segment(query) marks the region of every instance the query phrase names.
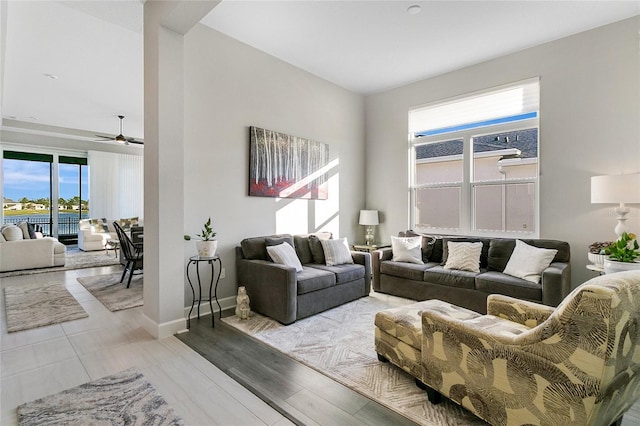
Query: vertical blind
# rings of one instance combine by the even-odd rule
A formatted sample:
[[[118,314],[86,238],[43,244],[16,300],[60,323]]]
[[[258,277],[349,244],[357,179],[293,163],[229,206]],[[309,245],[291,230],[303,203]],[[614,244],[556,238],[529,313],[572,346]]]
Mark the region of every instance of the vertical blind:
[[[143,157],[139,156],[92,151],[88,151],[88,158],[89,168],[90,208],[91,216],[97,218],[117,219],[122,218],[136,217],[143,218],[144,180]]]

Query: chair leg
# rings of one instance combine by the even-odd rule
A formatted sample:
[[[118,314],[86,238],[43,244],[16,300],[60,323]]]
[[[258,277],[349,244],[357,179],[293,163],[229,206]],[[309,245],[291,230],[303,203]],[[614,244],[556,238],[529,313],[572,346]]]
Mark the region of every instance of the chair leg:
[[[424,390],[426,391],[429,402],[434,405],[441,403],[442,399],[442,395],[438,392],[431,388],[425,385],[424,385],[426,389]]]
[[[123,273],[121,277],[120,283],[122,283],[124,280],[127,270],[129,269],[130,261],[127,261],[127,262],[124,269]]]
[[[129,288],[131,283],[132,277],[134,273],[135,267],[134,269],[135,263],[134,261],[134,263],[131,267],[129,275],[128,284],[127,283],[127,288]]]
[[[382,355],[378,353],[377,354],[377,358],[380,362],[387,363],[390,361],[385,357]]]
[[[610,426],[621,426],[622,424],[622,422],[623,416],[621,416],[613,422]]]

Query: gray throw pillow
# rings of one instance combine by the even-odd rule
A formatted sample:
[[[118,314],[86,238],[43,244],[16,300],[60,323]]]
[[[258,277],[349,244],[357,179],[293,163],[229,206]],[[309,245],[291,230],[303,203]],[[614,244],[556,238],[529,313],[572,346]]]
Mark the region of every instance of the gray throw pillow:
[[[306,264],[313,263],[313,255],[310,248],[309,241],[309,236],[305,235],[294,235],[294,244],[297,255],[299,259],[302,264]]]
[[[487,271],[494,271],[503,272],[515,247],[515,240],[511,239],[492,239],[489,245]]]
[[[309,235],[309,244],[310,250],[312,254],[313,259],[313,263],[318,264],[326,264],[326,262],[323,248],[321,243],[321,239],[316,235]]]

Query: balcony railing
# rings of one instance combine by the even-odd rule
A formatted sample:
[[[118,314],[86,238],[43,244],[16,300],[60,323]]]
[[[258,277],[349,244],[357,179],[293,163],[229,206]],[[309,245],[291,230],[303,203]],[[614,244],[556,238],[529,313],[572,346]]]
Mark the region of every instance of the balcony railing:
[[[42,231],[44,235],[52,235],[51,231],[52,229],[52,223],[49,217],[44,215],[36,215],[26,216],[20,215],[22,216],[12,216],[4,217],[4,224],[12,223],[17,224],[24,221],[42,227]],[[78,224],[79,220],[77,216],[75,217],[58,217],[58,235],[62,237],[67,236],[77,236],[79,228]]]

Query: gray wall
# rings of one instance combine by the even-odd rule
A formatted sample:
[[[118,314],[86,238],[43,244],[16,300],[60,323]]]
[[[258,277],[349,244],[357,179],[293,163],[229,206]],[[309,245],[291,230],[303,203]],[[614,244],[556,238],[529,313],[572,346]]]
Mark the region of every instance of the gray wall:
[[[236,289],[234,248],[243,238],[274,233],[303,233],[326,229],[353,242],[358,231],[357,216],[364,203],[364,98],[199,24],[185,36],[184,63],[185,68],[184,217],[184,233],[200,233],[203,223],[210,215],[219,241],[218,249],[225,267],[226,278],[220,282],[218,296],[223,298],[235,295]],[[248,197],[249,126],[252,125],[298,136],[329,144],[332,166],[328,200],[319,201]],[[185,257],[195,254],[195,242],[187,242]]]
[[[640,172],[640,58],[638,48],[638,32],[640,16],[455,71],[365,98],[366,118],[366,155],[367,207],[381,210],[385,217],[380,230],[383,236],[395,234],[409,226],[407,112],[411,107],[536,76],[541,77],[540,124],[540,237],[565,240],[571,244],[573,283],[574,287],[595,275],[586,269],[588,245],[592,242],[615,239],[613,231],[616,222],[612,206],[590,204],[590,177],[596,175]],[[640,214],[636,205],[627,224],[630,231],[640,232]]]

